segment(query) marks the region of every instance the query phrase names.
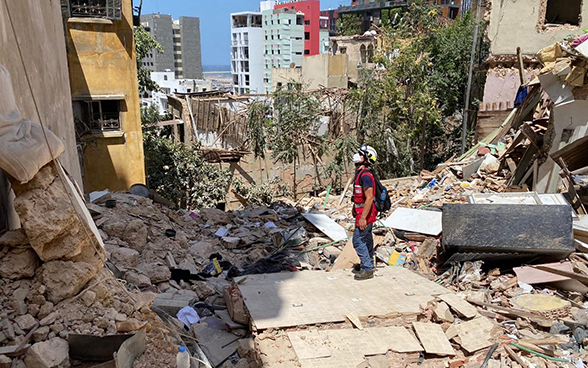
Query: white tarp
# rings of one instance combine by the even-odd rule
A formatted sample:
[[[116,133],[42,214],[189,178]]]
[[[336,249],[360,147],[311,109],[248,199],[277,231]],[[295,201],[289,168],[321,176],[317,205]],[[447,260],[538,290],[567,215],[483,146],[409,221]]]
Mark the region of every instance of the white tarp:
[[[0,168],[21,183],[29,182],[39,170],[39,169],[64,152],[64,143],[53,133],[45,128],[47,139],[45,139],[41,125],[21,117],[20,112],[16,104],[10,74],[6,68],[0,64]],[[48,142],[54,157],[51,156],[47,143]]]
[[[391,228],[399,230],[403,230],[411,232],[415,232],[427,235],[438,236],[442,231],[442,213],[437,211],[421,210],[405,208],[398,208],[384,221],[384,225]]]
[[[347,233],[344,228],[329,217],[325,214],[303,214],[304,217],[322,232],[334,241],[337,241],[347,239],[348,237]]]

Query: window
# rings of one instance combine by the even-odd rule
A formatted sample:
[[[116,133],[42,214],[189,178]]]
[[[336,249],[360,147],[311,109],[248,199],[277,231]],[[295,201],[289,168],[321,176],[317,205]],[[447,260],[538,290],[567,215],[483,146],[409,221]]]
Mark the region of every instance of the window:
[[[93,133],[97,133],[117,131],[121,131],[120,116],[120,104],[122,100],[100,100],[96,101],[74,101],[74,111],[77,118],[88,125],[92,132]]]
[[[271,38],[273,41],[274,39],[274,35],[272,33]]]
[[[310,25],[310,20],[305,20],[304,23],[306,25]]]
[[[96,18],[103,18],[113,20],[120,20],[122,17],[122,0],[61,0],[62,13],[66,18],[73,17]]]
[[[564,24],[579,25],[580,14],[582,5],[582,0],[546,0],[547,3],[545,19],[545,23],[554,24]]]
[[[310,50],[306,49],[305,51],[304,49],[304,55],[310,55]]]
[[[363,43],[360,47],[360,59],[361,63],[365,64],[366,62],[366,47]]]
[[[268,40],[268,36],[266,34],[265,36],[265,40]]]
[[[280,54],[280,50],[278,48],[277,53]]]
[[[341,47],[340,49],[340,53],[342,54],[346,54],[346,47]]]
[[[373,44],[369,44],[367,48],[367,62],[369,63],[373,63],[374,48]]]
[[[450,8],[449,11],[449,18],[452,19],[456,19],[458,15],[459,11],[459,9],[457,8]]]
[[[277,24],[279,25],[280,24],[280,20],[278,18],[277,20]]]
[[[303,17],[301,16],[297,16],[296,19],[296,24],[299,25],[303,25]]]
[[[306,40],[310,40],[310,32],[304,32],[304,39]]]
[[[288,24],[291,25],[291,19],[288,19]]]

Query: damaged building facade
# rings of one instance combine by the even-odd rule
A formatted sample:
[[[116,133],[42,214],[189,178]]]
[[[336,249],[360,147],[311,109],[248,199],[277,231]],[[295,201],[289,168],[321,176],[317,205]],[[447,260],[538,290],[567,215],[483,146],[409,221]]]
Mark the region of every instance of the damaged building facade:
[[[111,1],[105,8],[90,7],[85,10],[77,2],[65,0],[64,16],[69,74],[74,115],[78,137],[81,136],[81,153],[84,187],[87,192],[106,189],[115,190],[128,190],[131,185],[145,182],[145,175],[139,99],[135,46],[134,41],[132,0]]]
[[[487,25],[486,36],[490,46],[490,54],[483,100],[480,106],[477,133],[478,138],[482,138],[502,123],[513,109],[518,90],[521,85],[521,68],[524,75],[523,82],[528,84],[541,73],[545,63],[535,56],[542,49],[561,41],[574,34],[581,34],[588,25],[588,4],[578,1],[540,0],[508,1],[493,1],[488,3],[486,14]],[[557,95],[567,91],[561,90],[555,93],[547,87],[554,85],[555,80],[544,77],[539,77],[541,84],[547,93],[542,100],[548,95],[554,100],[553,119],[554,128],[551,146],[544,164],[539,169],[537,191],[556,192],[559,182],[558,167],[550,155],[567,145],[585,136],[587,132],[588,120],[585,113],[588,103],[581,93],[574,93],[576,98],[564,102],[558,101]],[[517,56],[517,46],[521,51],[522,69]],[[558,87],[565,89],[565,84]]]

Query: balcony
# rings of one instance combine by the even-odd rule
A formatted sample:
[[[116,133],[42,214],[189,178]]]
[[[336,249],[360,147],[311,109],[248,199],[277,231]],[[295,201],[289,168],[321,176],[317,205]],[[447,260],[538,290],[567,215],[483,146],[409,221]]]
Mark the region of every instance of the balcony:
[[[63,15],[67,18],[71,17],[92,18],[102,18],[112,20],[122,20],[122,0],[61,0],[61,6]]]

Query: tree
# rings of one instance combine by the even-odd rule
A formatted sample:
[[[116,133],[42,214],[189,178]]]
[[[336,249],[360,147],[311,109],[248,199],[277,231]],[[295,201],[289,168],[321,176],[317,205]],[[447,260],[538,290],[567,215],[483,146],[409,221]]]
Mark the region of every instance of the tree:
[[[314,93],[305,91],[301,83],[291,81],[286,88],[280,86],[273,95],[273,119],[269,127],[268,139],[269,147],[272,151],[272,158],[283,163],[292,164],[293,172],[293,190],[295,197],[297,192],[296,171],[296,165],[301,151],[308,149],[315,160],[320,159],[319,149],[323,140],[318,135],[320,108],[319,100]]]
[[[453,22],[440,21],[437,8],[430,6],[428,0],[413,0],[397,22],[386,22],[382,49],[375,59],[379,66],[378,70],[361,72],[357,88],[350,90],[350,105],[357,114],[357,136],[359,142],[373,145],[384,159],[379,161],[375,168],[382,176],[403,176],[411,174],[415,169],[432,168],[438,163],[446,159],[456,147],[454,143],[459,137],[460,126],[452,123],[452,115],[463,110],[470,50],[475,22],[469,14]]]
[[[149,52],[154,49],[159,53],[163,53],[164,51],[161,45],[153,38],[149,32],[148,33],[142,25],[134,28],[134,35],[136,52],[137,68],[139,88],[140,92],[154,91],[159,90],[159,86],[150,78],[150,71],[144,67],[142,61]]]

